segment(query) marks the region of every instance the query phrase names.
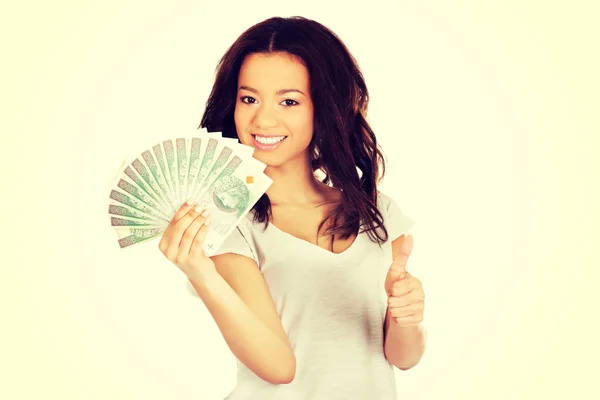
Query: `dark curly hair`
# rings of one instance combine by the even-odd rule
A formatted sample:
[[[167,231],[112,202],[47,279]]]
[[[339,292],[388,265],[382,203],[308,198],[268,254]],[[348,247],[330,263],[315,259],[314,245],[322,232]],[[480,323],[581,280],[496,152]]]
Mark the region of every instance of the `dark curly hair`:
[[[314,132],[308,150],[311,157],[312,169],[323,174],[323,182],[341,190],[341,201],[319,225],[319,232],[328,219],[334,221],[325,233],[332,238],[337,237],[345,239],[358,232],[367,232],[371,240],[380,244],[388,240],[388,234],[383,224],[383,218],[377,207],[377,185],[385,174],[385,161],[373,131],[366,120],[369,96],[365,81],[356,61],[336,34],[318,22],[299,16],[286,18],[275,17],[262,21],[243,32],[222,57],[217,65],[215,81],[200,123],[200,128],[205,128],[210,132],[222,132],[223,137],[238,139],[234,117],[239,72],[246,56],[255,53],[288,53],[302,60],[308,71],[310,79],[310,90],[314,107]],[[265,193],[253,207],[255,221],[264,223],[266,228],[272,215],[270,200]]]

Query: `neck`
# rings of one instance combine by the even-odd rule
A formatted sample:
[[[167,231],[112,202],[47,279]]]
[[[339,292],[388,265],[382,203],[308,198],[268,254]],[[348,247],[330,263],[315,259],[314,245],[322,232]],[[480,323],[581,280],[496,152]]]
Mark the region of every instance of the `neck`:
[[[278,166],[267,166],[264,173],[274,181],[266,192],[270,200],[272,205],[289,204],[302,205],[318,203],[322,200],[323,188],[325,185],[314,176],[307,156],[301,159],[292,160],[284,165]]]

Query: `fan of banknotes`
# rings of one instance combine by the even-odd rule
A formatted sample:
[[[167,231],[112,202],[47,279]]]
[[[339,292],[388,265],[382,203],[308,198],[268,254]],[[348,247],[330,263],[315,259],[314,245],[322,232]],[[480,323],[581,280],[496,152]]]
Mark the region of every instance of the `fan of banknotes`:
[[[272,180],[263,173],[266,165],[253,158],[254,148],[239,143],[237,139],[224,138],[220,132],[208,132],[203,128],[191,137],[186,136],[165,140],[142,152],[131,160],[124,161],[110,191],[108,211],[110,222],[117,235],[117,240],[121,249],[161,237],[175,213],[188,198],[194,200],[197,204],[210,211],[211,223],[204,242],[205,253],[209,256],[215,252],[231,232],[272,184]]]

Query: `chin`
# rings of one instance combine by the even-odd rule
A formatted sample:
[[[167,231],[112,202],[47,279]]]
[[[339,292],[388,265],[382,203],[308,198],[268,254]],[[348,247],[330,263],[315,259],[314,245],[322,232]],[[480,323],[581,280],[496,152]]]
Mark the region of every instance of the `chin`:
[[[253,157],[264,164],[265,164],[269,167],[278,167],[284,164],[284,163],[289,160],[278,157],[270,154],[266,154],[258,150],[256,148]]]

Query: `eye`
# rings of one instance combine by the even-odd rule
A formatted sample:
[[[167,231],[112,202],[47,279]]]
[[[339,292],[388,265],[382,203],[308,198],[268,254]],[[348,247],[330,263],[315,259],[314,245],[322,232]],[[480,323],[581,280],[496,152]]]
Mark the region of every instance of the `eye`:
[[[256,100],[252,97],[248,96],[244,96],[240,97],[240,99],[243,103],[250,104],[254,104],[252,103]],[[252,102],[247,102],[243,100],[248,99],[250,100],[251,98]]]
[[[292,99],[288,99],[284,100],[286,106],[289,107],[294,106],[299,104],[298,102]],[[291,101],[294,104],[290,104]]]

